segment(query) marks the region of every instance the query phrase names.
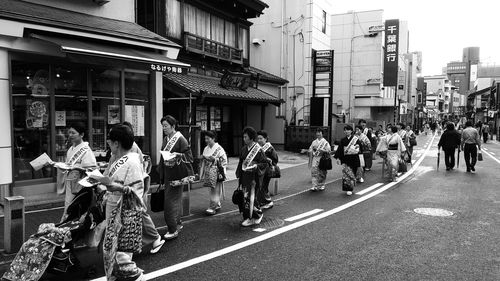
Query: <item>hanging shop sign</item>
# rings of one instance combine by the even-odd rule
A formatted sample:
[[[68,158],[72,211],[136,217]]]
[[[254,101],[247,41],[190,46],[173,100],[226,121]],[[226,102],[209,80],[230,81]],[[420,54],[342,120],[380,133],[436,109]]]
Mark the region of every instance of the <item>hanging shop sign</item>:
[[[151,64],[150,67],[150,69],[154,71],[166,73],[170,73],[187,74],[187,69],[185,68],[175,66],[171,66],[160,64]]]
[[[251,74],[238,72],[225,71],[220,81],[220,86],[226,89],[232,89],[230,88],[242,90],[244,91],[249,87],[251,78]]]
[[[320,98],[331,98],[333,90],[333,77],[334,55],[334,50],[321,50],[317,51],[313,50],[313,72],[314,76],[313,87],[313,96]]]
[[[386,20],[385,25],[385,38],[384,61],[384,86],[397,86],[398,78],[398,58],[399,50],[398,46],[399,42],[399,19],[394,19],[392,20]]]

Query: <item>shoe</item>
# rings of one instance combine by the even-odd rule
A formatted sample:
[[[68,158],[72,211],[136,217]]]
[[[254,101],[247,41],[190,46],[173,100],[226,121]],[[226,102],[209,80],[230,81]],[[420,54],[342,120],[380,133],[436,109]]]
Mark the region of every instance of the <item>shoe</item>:
[[[250,219],[245,219],[241,224],[241,226],[246,227],[250,226],[254,224],[254,220]]]
[[[446,171],[450,171],[452,169],[448,167],[447,166]]]
[[[474,172],[475,172],[475,167],[471,167],[471,171]]]
[[[359,181],[360,183],[364,183],[364,179],[362,178],[360,178]]]
[[[253,219],[253,224],[257,225],[260,224],[263,218],[263,215],[262,215],[257,219]]]
[[[160,241],[158,245],[153,247],[150,251],[151,254],[155,254],[159,252],[159,251],[165,243],[165,240],[161,240],[161,237],[160,239],[159,237]]]
[[[165,240],[170,240],[174,239],[178,237],[178,233],[180,232],[176,231],[173,233],[171,233],[167,232],[164,236]]]
[[[182,224],[178,224],[177,228],[177,232],[179,232],[183,229],[183,225]]]
[[[371,171],[371,169],[369,168],[365,168],[365,171]]]
[[[469,173],[472,171],[469,169],[467,169],[466,172]]]
[[[322,186],[320,187],[316,190],[323,191],[325,190],[325,186]]]
[[[215,215],[216,213],[217,212],[213,209],[210,208],[208,209],[204,212],[208,215]]]
[[[274,203],[272,201],[268,203],[261,206],[261,209],[269,209],[273,207]]]
[[[345,193],[349,196],[351,196],[353,194],[352,191],[348,191]]]
[[[310,191],[312,191],[314,192],[318,190],[317,187],[312,187],[311,186]]]

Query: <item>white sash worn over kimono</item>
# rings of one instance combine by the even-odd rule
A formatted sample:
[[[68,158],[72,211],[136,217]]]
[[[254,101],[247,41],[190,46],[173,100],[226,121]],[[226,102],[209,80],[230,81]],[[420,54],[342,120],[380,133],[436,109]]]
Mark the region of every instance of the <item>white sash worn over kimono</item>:
[[[104,265],[106,274],[109,280],[113,273],[113,270],[128,270],[132,269],[141,274],[142,270],[138,268],[132,260],[132,253],[122,252],[118,251],[118,238],[121,228],[121,210],[116,210],[121,207],[122,192],[107,192],[106,217],[107,224],[105,237],[103,245],[104,253]],[[136,194],[138,198],[142,200],[144,188],[143,175],[143,168],[137,153],[129,153],[117,160],[111,165],[109,169],[105,171],[104,175],[109,177],[111,181],[131,188],[132,192]]]
[[[83,142],[74,148],[73,146],[68,149],[65,163],[70,167],[89,168],[93,168],[97,166],[96,160],[94,154],[89,146],[88,142]],[[76,191],[77,192],[74,185],[78,185],[78,181],[80,180],[80,171],[76,170],[66,170],[58,169],[57,182],[57,194],[64,194],[67,186]]]
[[[203,160],[200,172],[200,177],[204,182],[204,186],[214,188],[217,180],[217,161],[220,161],[224,169],[224,172],[226,172],[227,161],[227,157],[225,152],[223,148],[217,143],[211,148],[207,145],[204,149],[202,155],[206,157],[215,157],[215,162],[210,162],[206,160]]]

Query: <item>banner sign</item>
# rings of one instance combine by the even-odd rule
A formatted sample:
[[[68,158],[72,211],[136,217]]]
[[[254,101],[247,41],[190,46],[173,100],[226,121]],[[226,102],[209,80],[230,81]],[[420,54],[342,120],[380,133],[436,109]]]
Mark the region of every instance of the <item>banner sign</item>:
[[[398,78],[398,56],[399,52],[398,48],[399,40],[399,19],[394,19],[392,20],[386,20],[385,25],[385,38],[384,61],[384,86],[397,86]]]
[[[313,97],[331,98],[333,90],[333,77],[334,55],[334,50],[323,50],[317,51],[313,50],[313,72],[314,76],[313,87]]]

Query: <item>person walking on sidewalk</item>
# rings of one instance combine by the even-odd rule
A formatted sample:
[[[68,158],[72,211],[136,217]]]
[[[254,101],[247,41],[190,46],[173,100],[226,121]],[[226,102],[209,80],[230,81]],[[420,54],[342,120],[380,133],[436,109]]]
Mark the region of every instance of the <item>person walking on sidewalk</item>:
[[[203,186],[208,188],[209,192],[210,202],[209,208],[205,211],[207,215],[215,215],[221,208],[221,197],[223,193],[224,185],[224,180],[226,173],[226,168],[228,162],[226,152],[216,141],[216,133],[212,131],[205,131],[204,136],[206,146],[203,151],[201,159],[202,161],[200,172],[200,178],[203,182]]]
[[[461,147],[464,152],[464,156],[466,164],[467,172],[475,172],[475,166],[477,161],[477,157],[478,149],[481,150],[481,142],[479,133],[473,126],[472,121],[467,121],[465,125],[467,127],[463,131],[461,137]]]
[[[375,146],[376,140],[373,134],[373,130],[367,127],[367,124],[365,120],[361,119],[358,123],[361,127],[362,128],[361,132],[365,137],[366,135],[366,139],[363,137],[361,138],[362,142],[366,145],[363,150],[364,164],[363,168],[365,172],[366,171],[370,171],[372,167],[373,157],[373,153],[372,148]],[[370,145],[368,147],[368,143],[369,141]],[[368,142],[365,141],[368,140]]]
[[[63,215],[61,219],[61,222],[66,219],[66,212],[68,207],[82,187],[78,182],[85,176],[84,172],[88,169],[93,169],[97,167],[96,159],[88,143],[83,140],[85,136],[85,128],[83,123],[77,122],[68,126],[68,136],[71,146],[68,150],[66,155],[65,168],[55,164],[57,171],[57,194],[65,194],[64,209]]]
[[[162,144],[162,151],[165,151],[169,158],[165,159],[161,155],[158,167],[160,182],[164,184],[165,188],[164,207],[164,217],[168,229],[164,237],[167,241],[176,238],[179,232],[182,228],[182,223],[180,218],[181,214],[180,208],[183,190],[183,186],[190,183],[194,180],[194,172],[192,167],[193,157],[188,141],[184,137],[177,129],[177,121],[174,117],[167,115],[161,119],[161,123],[165,137]]]
[[[396,178],[399,167],[399,161],[405,151],[406,153],[406,148],[401,138],[398,133],[397,127],[391,127],[390,133],[385,137],[384,142],[380,144],[377,150],[379,153],[387,155],[386,156],[387,173],[392,181],[396,181]]]
[[[406,128],[406,135],[408,139],[407,146],[407,152],[409,157],[409,161],[411,164],[411,161],[413,153],[413,149],[417,144],[416,139],[416,135],[414,131],[413,132],[412,127],[411,125],[407,125]]]
[[[308,153],[309,157],[309,167],[311,171],[312,180],[312,184],[311,191],[323,191],[325,188],[325,182],[327,175],[327,170],[320,169],[319,165],[322,157],[326,155],[330,155],[331,149],[330,145],[327,140],[323,138],[323,132],[319,127],[316,131],[316,139],[312,143],[308,150],[304,149],[300,152],[304,153]]]
[[[362,157],[363,152],[362,143],[357,136],[353,132],[353,128],[349,125],[344,126],[344,132],[346,136],[341,140],[338,148],[335,153],[334,158],[338,160],[338,164],[342,164],[342,190],[345,191],[348,196],[352,195],[353,190],[356,184],[356,174],[359,167],[360,169],[360,156]]]
[[[268,172],[273,170],[272,168],[277,166],[278,161],[279,161],[277,152],[272,145],[268,140],[268,135],[266,131],[262,130],[257,133],[257,143],[261,146],[262,150],[267,158],[269,166],[265,174],[264,175],[263,180],[262,187],[257,195],[259,197],[259,201],[262,209],[267,209],[272,208],[274,204],[270,195],[269,187],[271,180],[271,176]]]
[[[263,215],[260,205],[259,199],[257,195],[262,187],[263,176],[268,166],[268,161],[259,144],[255,142],[258,133],[251,127],[246,127],[243,131],[243,139],[245,144],[242,148],[238,165],[236,172],[236,176],[239,180],[239,184],[242,186],[244,193],[244,203],[242,212],[243,218],[241,225],[245,227],[253,225],[257,225],[261,222]]]
[[[446,170],[449,171],[453,169],[455,165],[455,151],[458,147],[460,153],[460,148],[461,138],[460,134],[455,129],[454,123],[450,123],[446,124],[446,130],[442,135],[439,141],[438,146],[438,152],[442,146],[445,156],[445,160]]]
[[[483,143],[487,143],[490,131],[490,128],[488,124],[486,123],[484,123],[482,127]]]
[[[368,162],[372,163],[371,162],[372,158],[371,157],[371,143],[369,139],[363,132],[363,128],[361,125],[357,125],[355,131],[355,136],[360,140],[363,154],[360,154],[360,166],[357,170],[356,175],[357,182],[362,183],[364,182],[364,167],[366,167]]]

